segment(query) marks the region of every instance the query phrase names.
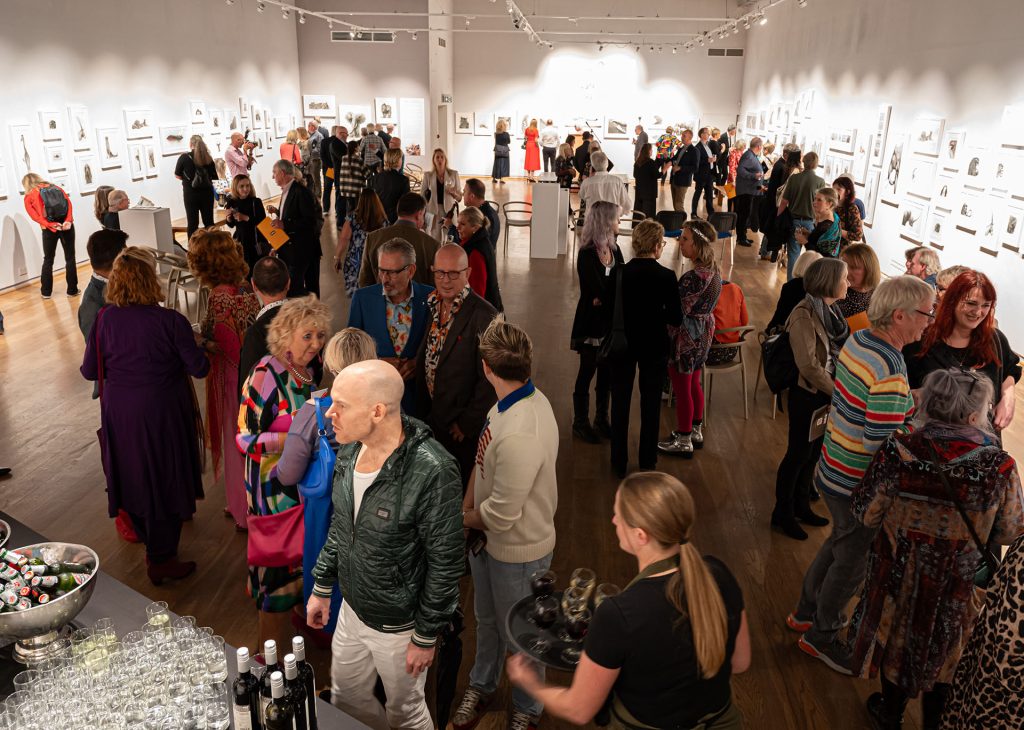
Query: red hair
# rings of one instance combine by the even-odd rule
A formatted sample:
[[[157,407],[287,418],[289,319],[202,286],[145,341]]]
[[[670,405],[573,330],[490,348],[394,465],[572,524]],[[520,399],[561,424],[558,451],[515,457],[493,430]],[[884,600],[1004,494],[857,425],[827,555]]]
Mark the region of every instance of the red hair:
[[[1002,366],[995,343],[995,316],[996,290],[987,276],[979,271],[969,270],[957,276],[950,284],[942,298],[938,307],[935,320],[925,332],[922,338],[922,346],[919,356],[924,357],[932,347],[950,337],[956,324],[956,310],[963,300],[967,298],[973,289],[980,289],[984,298],[992,302],[992,306],[984,320],[972,330],[967,348],[965,361],[976,367],[993,363]]]

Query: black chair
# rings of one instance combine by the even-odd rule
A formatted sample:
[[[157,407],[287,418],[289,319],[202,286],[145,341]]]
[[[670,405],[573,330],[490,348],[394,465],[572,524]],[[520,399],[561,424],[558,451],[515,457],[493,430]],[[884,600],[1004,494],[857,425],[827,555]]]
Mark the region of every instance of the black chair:
[[[680,230],[687,219],[687,214],[682,211],[662,210],[657,212],[655,219],[664,227],[666,231],[671,231]]]
[[[717,238],[723,242],[723,245],[720,260],[724,264],[726,246],[729,245],[730,261],[730,266],[733,265],[735,244],[733,240],[733,236],[737,223],[737,214],[733,212],[715,212],[709,217],[709,222],[715,229],[717,233]]]

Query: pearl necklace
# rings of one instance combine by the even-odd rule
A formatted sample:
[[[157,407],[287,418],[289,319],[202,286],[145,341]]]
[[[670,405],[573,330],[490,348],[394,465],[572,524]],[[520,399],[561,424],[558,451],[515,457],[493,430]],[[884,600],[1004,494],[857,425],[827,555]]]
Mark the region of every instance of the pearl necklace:
[[[307,385],[312,383],[313,379],[312,375],[306,375],[304,376],[299,373],[296,366],[290,362],[286,364],[288,370],[296,379],[299,383]]]

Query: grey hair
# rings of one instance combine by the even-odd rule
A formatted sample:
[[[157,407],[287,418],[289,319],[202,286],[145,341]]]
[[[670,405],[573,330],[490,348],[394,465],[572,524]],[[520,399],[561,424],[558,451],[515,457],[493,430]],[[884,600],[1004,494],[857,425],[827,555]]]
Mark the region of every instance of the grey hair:
[[[738,128],[736,124],[731,124],[727,126],[727,131],[734,131]]]
[[[916,254],[920,254],[920,263],[925,266],[926,275],[931,276],[937,275],[942,269],[939,256],[933,248],[922,246],[917,246],[905,251],[905,257],[907,262],[911,261]]]
[[[617,248],[616,240],[619,224],[619,205],[605,201],[597,201],[588,208],[585,217],[581,237],[585,248],[592,246],[597,249],[599,253]]]
[[[919,427],[931,421],[953,424],[967,424],[971,415],[980,415],[979,423],[975,426],[991,434],[991,428],[985,415],[993,403],[994,389],[992,382],[988,377],[977,371],[954,369],[944,369],[930,372],[923,381],[915,423]]]
[[[608,159],[605,153],[598,151],[591,154],[590,160],[592,169],[601,172],[606,172],[608,167]]]
[[[916,309],[922,301],[929,297],[934,298],[935,293],[931,286],[919,278],[907,275],[903,275],[885,280],[878,285],[874,291],[867,311],[867,315],[872,328],[885,329],[893,324],[893,313],[898,310],[910,312]]]
[[[293,177],[297,177],[297,168],[290,160],[280,159],[274,163],[273,167],[277,168],[284,173]]]
[[[823,257],[818,251],[805,250],[798,258],[794,265],[793,274],[793,278],[802,278],[810,265]]]
[[[382,244],[377,250],[378,262],[383,254],[401,254],[408,265],[414,264],[416,260],[416,251],[412,244],[404,239],[395,237]]]
[[[972,269],[962,265],[954,265],[940,271],[936,276],[936,281],[937,285],[947,288],[957,276]]]
[[[803,274],[804,289],[807,294],[819,298],[836,297],[842,281],[846,278],[848,268],[846,262],[841,259],[829,258],[821,258],[811,263]]]

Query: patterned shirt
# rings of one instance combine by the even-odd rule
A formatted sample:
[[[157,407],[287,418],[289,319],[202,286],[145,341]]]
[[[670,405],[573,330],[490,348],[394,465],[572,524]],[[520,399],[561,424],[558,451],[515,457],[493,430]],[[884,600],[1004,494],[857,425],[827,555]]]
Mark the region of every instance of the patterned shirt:
[[[396,304],[391,302],[385,292],[386,304],[386,318],[388,331],[394,348],[395,355],[399,357],[407,345],[412,323],[412,295],[411,290],[409,297],[405,300]]]
[[[675,135],[666,133],[660,136],[656,143],[657,153],[657,157],[663,159],[671,157],[674,151],[679,146],[680,141]]]
[[[875,453],[890,434],[902,430],[914,411],[905,362],[900,351],[868,330],[861,330],[851,335],[841,351],[835,373],[835,385],[822,453],[814,474],[814,483],[818,488],[836,496],[849,498],[853,489],[859,484]]]
[[[471,290],[468,284],[454,299],[448,319],[444,324],[440,323],[440,306],[441,302],[436,290],[431,292],[427,298],[427,304],[431,311],[431,322],[427,337],[425,353],[425,374],[429,392],[433,397],[436,368],[450,327],[457,313]]]

